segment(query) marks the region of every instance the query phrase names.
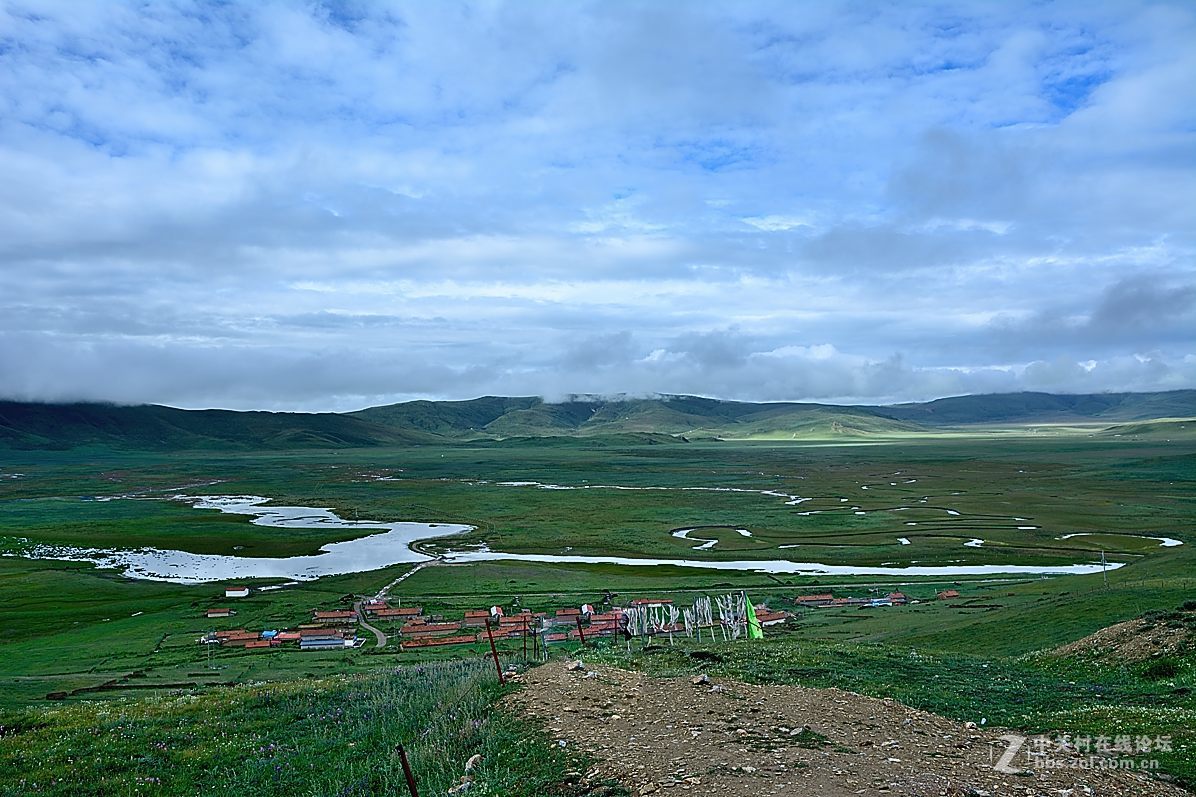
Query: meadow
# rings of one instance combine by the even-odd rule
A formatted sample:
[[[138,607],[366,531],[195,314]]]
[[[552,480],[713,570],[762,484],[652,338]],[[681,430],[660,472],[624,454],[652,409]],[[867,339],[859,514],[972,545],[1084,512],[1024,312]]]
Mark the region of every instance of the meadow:
[[[0,544],[12,551],[29,542],[94,547],[156,547],[245,556],[314,554],[325,543],[354,536],[351,530],[275,529],[169,499],[173,495],[255,494],[285,505],[329,507],[346,519],[470,523],[472,533],[423,544],[428,552],[484,543],[496,550],[718,560],[785,558],[853,565],[1067,564],[1101,559],[1125,565],[1104,575],[864,576],[772,575],[740,571],[496,561],[424,567],[393,589],[391,598],[449,618],[491,604],[548,610],[602,600],[662,595],[684,604],[696,595],[743,588],[756,601],[796,612],[785,633],[746,658],[728,657],[724,671],[744,677],[843,687],[892,696],[949,715],[1036,728],[1066,721],[1080,727],[1126,722],[1095,713],[1096,700],[1048,700],[1066,680],[1092,684],[1111,707],[1126,706],[1138,727],[1175,726],[1163,716],[1192,717],[1182,695],[1165,699],[1135,672],[1083,672],[1035,656],[1104,626],[1196,597],[1196,439],[1148,433],[1114,437],[1086,429],[1000,430],[965,435],[913,436],[847,444],[776,441],[615,444],[602,440],[472,443],[338,450],[154,453],[94,449],[5,453],[0,484]],[[220,628],[289,627],[307,619],[312,609],[345,606],[353,595],[370,595],[412,568],[404,565],[319,579],[239,600],[236,618],[206,620],[204,608],[227,605],[219,584],[179,584],[131,579],[81,562],[0,557],[0,721],[6,727],[82,728],[108,703],[138,715],[195,695],[201,708],[242,699],[241,711],[272,689],[302,691],[313,683],[360,684],[418,667],[473,667],[484,653],[482,646],[414,652],[394,646],[328,652],[215,650],[195,643],[201,634]],[[792,598],[806,591],[866,595],[900,588],[920,603],[879,610],[796,610]],[[967,698],[985,702],[953,705],[948,697],[982,670],[1009,674],[1013,687]],[[6,736],[7,778],[39,771]],[[632,663],[679,672],[697,665],[674,652]],[[1190,781],[1191,741],[1177,732],[1181,744],[1166,766]],[[670,533],[691,526],[719,526],[681,540]],[[961,591],[961,601],[937,601],[934,594],[947,586]],[[502,656],[522,661],[522,645],[506,641]],[[1132,535],[1167,537],[1186,544],[1169,547]],[[35,752],[50,741],[21,733]],[[693,548],[712,535],[719,542],[705,551]],[[1171,689],[1186,689],[1190,668]]]
[[[245,686],[213,692],[66,705],[44,711],[9,714],[2,727],[0,795],[39,794],[108,797],[132,795],[233,795],[246,793],[350,796],[406,793],[407,787],[397,746],[402,743],[422,794],[442,794],[464,774],[463,763],[478,754],[481,762],[470,772],[474,794],[515,797],[560,794],[561,774],[584,765],[584,761],[557,746],[537,728],[491,705],[505,692],[487,667],[477,662],[457,661],[345,677]],[[613,796],[626,792],[613,788],[591,792]]]

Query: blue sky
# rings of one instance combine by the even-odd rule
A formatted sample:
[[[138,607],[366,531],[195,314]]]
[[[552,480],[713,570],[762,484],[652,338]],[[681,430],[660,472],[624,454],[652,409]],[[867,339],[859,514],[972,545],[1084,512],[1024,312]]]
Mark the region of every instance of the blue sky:
[[[137,3],[0,1],[0,393],[12,399],[98,400],[267,409],[345,409],[417,397],[463,398],[486,394],[690,393],[751,400],[900,401],[971,392],[1149,390],[1196,386],[1196,6],[1189,3],[844,3],[822,2]]]

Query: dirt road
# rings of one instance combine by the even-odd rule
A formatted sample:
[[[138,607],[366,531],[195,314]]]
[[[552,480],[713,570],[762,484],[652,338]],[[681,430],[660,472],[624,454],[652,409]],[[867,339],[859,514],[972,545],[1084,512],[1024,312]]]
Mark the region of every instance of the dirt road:
[[[370,631],[375,635],[377,648],[383,648],[387,644],[388,636],[382,631],[368,622],[365,614],[363,610],[363,602],[359,600],[354,605],[354,610],[357,614],[358,618],[358,622],[360,626]]]
[[[1001,739],[1002,731],[983,729],[910,708],[892,700],[881,700],[839,690],[776,686],[762,687],[739,682],[660,679],[608,667],[571,670],[561,662],[533,669],[521,678],[526,687],[506,700],[543,723],[555,738],[587,752],[600,763],[590,778],[614,777],[639,795],[679,793],[725,797],[838,797],[861,795],[901,795],[905,797],[1083,797],[1192,797],[1187,792],[1142,774],[1126,771],[1079,768],[1088,757],[1067,749],[1032,758],[1033,739],[1025,743],[1003,773],[994,768],[1010,743]],[[1040,765],[1048,759],[1059,764],[1050,770]]]

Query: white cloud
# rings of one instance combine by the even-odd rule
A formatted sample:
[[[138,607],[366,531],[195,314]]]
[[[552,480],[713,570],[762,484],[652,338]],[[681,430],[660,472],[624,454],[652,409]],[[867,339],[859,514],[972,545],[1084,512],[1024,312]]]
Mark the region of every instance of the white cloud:
[[[804,227],[811,228],[815,225],[807,218],[802,216],[771,214],[766,216],[743,218],[743,222],[759,230],[769,232],[790,230]]]
[[[12,395],[319,408],[424,394],[688,392],[749,398],[915,398],[985,389],[1145,389],[1194,385],[1196,245],[1188,198],[1196,193],[1193,8],[1180,2],[1141,7],[1063,2],[1002,5],[698,4],[389,3],[343,6],[72,3],[8,2],[0,13],[0,389]],[[271,377],[257,384],[245,362]]]

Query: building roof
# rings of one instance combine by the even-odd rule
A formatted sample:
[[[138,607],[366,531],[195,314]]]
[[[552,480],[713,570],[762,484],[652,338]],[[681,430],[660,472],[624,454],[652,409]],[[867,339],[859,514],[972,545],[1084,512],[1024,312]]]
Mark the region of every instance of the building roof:
[[[465,644],[471,644],[478,641],[478,637],[472,634],[466,635],[458,635],[443,637],[439,637],[425,638],[413,640],[405,640],[401,642],[401,648],[410,648]]]
[[[383,618],[392,617],[417,618],[422,611],[420,607],[413,607],[409,608],[385,608],[372,611],[378,617]]]
[[[461,622],[441,622],[439,623],[408,623],[403,625],[400,630],[403,635],[430,635],[441,634],[461,629]]]
[[[340,638],[344,635],[340,629],[330,628],[301,628],[298,632],[301,638],[307,639],[310,638]]]

